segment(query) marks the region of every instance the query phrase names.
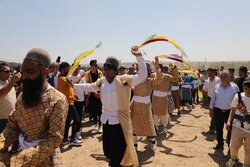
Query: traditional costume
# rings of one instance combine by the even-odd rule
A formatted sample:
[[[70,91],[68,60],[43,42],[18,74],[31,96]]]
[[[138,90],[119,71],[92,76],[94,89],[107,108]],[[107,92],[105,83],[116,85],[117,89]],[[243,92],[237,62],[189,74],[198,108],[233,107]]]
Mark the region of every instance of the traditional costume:
[[[21,151],[11,156],[10,166],[14,167],[18,166],[41,167],[62,166],[59,146],[62,140],[67,110],[68,105],[66,97],[61,93],[49,85],[46,91],[42,92],[42,99],[40,104],[36,106],[32,107],[25,107],[22,101],[22,94],[20,94],[17,100],[15,111],[10,114],[7,126],[3,133],[3,136],[1,136],[0,145],[0,149],[4,148],[8,148],[18,138],[21,145],[22,149]]]
[[[175,82],[179,81],[179,76],[177,68],[173,68],[171,71],[171,74],[173,75],[167,74],[165,74],[158,71],[156,74],[156,76],[155,80],[156,86],[154,89],[152,100],[152,106],[154,117],[154,121],[156,128],[158,127],[159,119],[160,119],[165,129],[167,127],[168,121],[166,116],[168,104],[167,106],[167,94],[169,87],[170,82]]]
[[[94,92],[96,91],[100,91],[100,97],[103,105],[103,109],[101,117],[101,121],[103,124],[103,147],[105,156],[110,159],[110,166],[128,165],[132,163],[134,167],[139,165],[136,152],[133,144],[132,129],[130,117],[130,107],[129,109],[131,91],[131,87],[134,87],[146,79],[147,73],[146,66],[142,56],[136,58],[139,66],[139,71],[138,75],[126,75],[116,76],[112,82],[113,83],[109,83],[105,77],[99,79],[94,83],[90,84],[86,84],[78,85],[80,84],[75,84],[76,87],[82,87],[83,90]],[[115,63],[118,69],[119,62],[116,59],[114,63],[111,58],[107,58],[106,62],[110,60],[111,64]]]

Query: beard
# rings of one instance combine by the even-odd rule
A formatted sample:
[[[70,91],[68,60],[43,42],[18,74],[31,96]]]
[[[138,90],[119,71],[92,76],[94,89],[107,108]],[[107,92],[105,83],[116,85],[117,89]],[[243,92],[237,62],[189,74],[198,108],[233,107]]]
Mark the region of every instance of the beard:
[[[40,74],[38,78],[34,79],[24,79],[23,82],[23,88],[22,97],[22,101],[25,107],[32,107],[37,105],[41,102],[42,98],[43,87],[44,81],[41,74]]]

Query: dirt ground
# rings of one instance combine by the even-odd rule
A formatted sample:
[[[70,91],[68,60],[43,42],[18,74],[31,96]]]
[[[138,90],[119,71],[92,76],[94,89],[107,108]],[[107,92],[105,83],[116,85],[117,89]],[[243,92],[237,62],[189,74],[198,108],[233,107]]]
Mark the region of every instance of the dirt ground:
[[[216,151],[212,148],[216,145],[216,141],[213,135],[204,133],[208,130],[210,119],[208,114],[208,110],[200,108],[200,105],[196,105],[192,111],[186,110],[182,111],[182,115],[179,117],[174,113],[171,126],[169,126],[169,131],[167,135],[160,133],[157,137],[157,148],[155,152],[150,151],[145,148],[147,141],[145,137],[140,138],[138,145],[138,152],[137,150],[139,161],[141,166],[152,167],[160,167],[164,166],[173,167],[212,167],[225,166],[225,164],[229,158],[228,151],[228,147],[224,145],[224,151]],[[101,134],[96,132],[94,124],[86,118],[83,124],[82,134],[83,138],[83,145],[80,147],[71,147],[67,145],[62,147],[61,148],[63,159],[63,166],[68,167],[104,167],[108,166],[108,161],[103,154],[102,147],[102,138]],[[239,154],[240,162],[236,166],[242,166],[243,158],[243,148],[241,147]],[[225,131],[224,137],[225,139],[226,132]]]

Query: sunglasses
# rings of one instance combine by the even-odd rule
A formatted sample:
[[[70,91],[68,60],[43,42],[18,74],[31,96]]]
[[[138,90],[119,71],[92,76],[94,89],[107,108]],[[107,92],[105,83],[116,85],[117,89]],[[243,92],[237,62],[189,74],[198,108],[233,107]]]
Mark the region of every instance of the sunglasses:
[[[9,70],[5,70],[7,71],[3,70],[0,70],[0,71],[10,74],[12,72]]]

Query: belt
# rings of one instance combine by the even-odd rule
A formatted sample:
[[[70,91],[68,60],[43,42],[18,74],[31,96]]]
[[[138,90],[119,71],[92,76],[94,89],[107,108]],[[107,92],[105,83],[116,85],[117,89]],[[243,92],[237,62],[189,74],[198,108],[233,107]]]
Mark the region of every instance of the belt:
[[[180,87],[185,88],[192,88],[192,86],[190,85],[183,85]]]
[[[154,90],[153,93],[154,96],[161,97],[166,97],[168,92],[166,92]]]
[[[39,145],[42,140],[27,141],[26,142],[25,137],[23,133],[22,132],[19,136],[19,142],[21,146],[22,150],[28,149],[28,148],[37,146],[38,145]]]
[[[214,108],[223,112],[226,112],[232,110],[230,109],[221,109],[216,107]]]
[[[133,96],[132,101],[131,99],[131,103],[133,103],[133,101],[140,103],[142,103],[146,104],[150,103],[150,96]]]

